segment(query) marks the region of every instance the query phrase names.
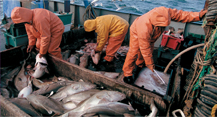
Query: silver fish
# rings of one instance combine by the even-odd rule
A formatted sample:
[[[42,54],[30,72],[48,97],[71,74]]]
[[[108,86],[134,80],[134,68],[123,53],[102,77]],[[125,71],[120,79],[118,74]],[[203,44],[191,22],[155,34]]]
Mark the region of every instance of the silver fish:
[[[73,102],[66,102],[68,103],[64,103],[63,106],[65,109],[70,110],[71,110],[77,107],[77,105]]]
[[[83,91],[95,88],[97,86],[93,84],[88,82],[83,82],[79,81],[81,82],[76,82],[69,85],[65,87],[60,91],[55,94],[56,95],[51,96],[51,98],[55,99],[59,101],[60,101],[66,97],[73,94]]]
[[[19,92],[18,97],[19,98],[25,98],[32,93],[33,89],[32,91],[32,85],[30,80],[28,86],[24,88]]]
[[[42,88],[43,87],[51,84],[55,82],[44,82],[38,79],[34,78],[33,78],[32,82],[34,86],[38,88]]]
[[[117,78],[120,74],[120,73],[113,72],[109,72],[97,71],[99,72],[94,72],[100,74],[101,74],[105,76],[113,79]]]
[[[14,104],[22,110],[28,114],[32,116],[42,116],[42,114],[41,114],[34,109],[30,104],[27,99],[23,98],[9,98],[8,100]]]
[[[20,71],[17,76],[16,76],[14,80],[14,84],[18,91],[20,91],[24,88],[28,86],[28,81],[26,75],[24,74],[25,70],[25,67],[24,67],[26,64],[26,60],[24,60],[24,62]]]
[[[41,77],[46,73],[48,73],[47,66],[48,65],[44,65],[40,63],[36,63],[38,64],[33,68],[35,71],[30,73],[30,77],[31,76],[35,78],[39,78]]]
[[[68,96],[62,100],[63,103],[70,102],[70,101],[75,103],[76,105],[83,101],[84,100],[85,100],[90,97],[96,93],[100,91],[101,90],[95,89],[90,89],[92,90],[83,91],[79,93],[78,93]]]
[[[86,115],[89,115],[89,117],[91,113],[93,115],[97,114],[101,114],[111,116],[124,116],[125,113],[136,116],[140,116],[138,115],[137,115],[135,110],[134,110],[132,106],[122,103],[118,102],[109,102],[107,103],[99,104],[93,107],[91,107],[81,113],[80,116],[82,116],[82,117]]]
[[[63,107],[61,103],[51,98],[46,97],[41,95],[31,94],[27,96],[27,99],[34,108],[43,114],[48,115],[52,115],[54,113],[55,115],[59,115],[64,113],[65,109]]]
[[[78,107],[60,116],[63,117],[73,116],[80,117],[83,113],[84,111],[99,104],[101,104],[111,102],[115,102],[120,101],[126,98],[126,95],[117,91],[112,91],[105,90],[101,91],[93,95],[93,96],[86,100],[82,103],[78,105]]]
[[[56,92],[56,91],[62,87],[66,86],[74,82],[75,81],[57,81],[59,82],[55,82],[51,84],[47,85],[45,85],[39,89],[33,92],[33,94],[40,94],[41,95],[49,93],[52,91]]]

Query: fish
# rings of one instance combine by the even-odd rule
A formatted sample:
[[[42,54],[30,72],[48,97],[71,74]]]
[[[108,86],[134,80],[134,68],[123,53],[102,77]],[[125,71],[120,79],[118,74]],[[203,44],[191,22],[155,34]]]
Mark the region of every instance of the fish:
[[[29,72],[29,75],[35,78],[39,78],[43,76],[45,73],[49,73],[47,69],[47,64],[48,66],[47,60],[43,57],[40,58],[39,55],[41,54],[37,54],[36,56],[36,60],[35,67],[32,69],[36,70],[33,72]]]
[[[59,82],[55,82],[51,84],[47,85],[45,85],[39,89],[33,92],[33,94],[37,94],[42,95],[49,93],[52,91],[57,92],[57,90],[61,88],[62,87],[69,85],[75,81],[57,81]]]
[[[0,87],[3,88],[7,87],[10,80],[11,81],[12,81],[14,77],[18,74],[21,68],[21,66],[19,66],[15,68],[12,68],[12,70],[8,70],[7,74],[6,72],[5,75],[1,74],[1,78]],[[2,74],[2,71],[1,72]]]
[[[24,88],[28,86],[28,81],[26,75],[24,74],[25,70],[26,61],[25,59],[21,69],[18,74],[15,78],[14,80],[14,84],[18,91],[20,91]]]
[[[48,73],[47,66],[48,65],[44,65],[44,64],[39,62],[39,64],[38,62],[34,68],[32,68],[36,71],[32,72],[28,72],[30,73],[28,74],[34,78],[38,78],[42,77],[45,73]]]
[[[23,98],[9,98],[8,100],[12,103],[18,107],[26,113],[30,115],[31,116],[42,116],[42,114],[35,110],[30,104],[27,99]]]
[[[101,90],[95,89],[90,89],[92,90],[83,91],[79,93],[78,93],[68,96],[62,100],[63,103],[72,102],[73,102],[77,105],[81,102],[85,100],[90,97],[96,93],[100,91]]]
[[[121,73],[110,72],[98,71],[94,73],[96,73],[101,74],[105,76],[113,79],[117,78],[120,74]]]
[[[84,82],[80,81],[81,82],[75,82],[63,88],[63,89],[52,96],[50,97],[59,101],[60,101],[66,97],[73,94],[78,93],[82,91],[88,90],[92,89],[96,87],[97,86],[93,84],[88,82]]]
[[[85,68],[88,66],[88,61],[89,55],[88,54],[84,54],[84,55],[80,57],[80,62],[79,66]]]
[[[124,116],[125,114],[125,113],[129,115],[139,116],[141,116],[137,114],[133,107],[127,104],[122,103],[118,102],[109,102],[107,103],[99,104],[93,107],[88,108],[88,109],[83,111],[79,116],[83,116],[82,117],[86,115],[91,116],[89,115],[94,115],[98,114],[110,116]]]
[[[86,100],[82,103],[81,103],[74,109],[67,112],[60,116],[63,117],[74,116],[79,117],[88,109],[97,105],[110,102],[115,102],[120,101],[126,98],[126,95],[117,91],[114,91],[105,90],[101,91],[95,94]]]
[[[32,93],[33,89],[32,88],[32,84],[30,80],[29,79],[29,83],[28,86],[24,88],[19,92],[18,97],[19,98],[25,98]]]
[[[27,99],[30,103],[35,109],[43,114],[48,115],[53,115],[51,114],[59,115],[64,113],[65,111],[65,110],[60,102],[57,101],[51,98],[45,96],[33,94],[31,94],[27,96]]]
[[[65,109],[70,110],[71,110],[77,107],[77,105],[73,102],[66,102],[68,103],[64,103],[63,106]]]
[[[5,88],[0,88],[1,95],[6,98],[10,98],[10,94],[8,90]]]
[[[79,58],[77,54],[73,55],[73,53],[68,60],[70,63],[78,65],[79,63],[79,59],[77,58]]]
[[[44,82],[38,79],[34,78],[32,80],[33,85],[38,88],[41,88],[47,85],[49,85],[55,82]]]
[[[62,59],[66,61],[69,57],[70,56],[71,50],[67,50],[63,52],[62,53]]]

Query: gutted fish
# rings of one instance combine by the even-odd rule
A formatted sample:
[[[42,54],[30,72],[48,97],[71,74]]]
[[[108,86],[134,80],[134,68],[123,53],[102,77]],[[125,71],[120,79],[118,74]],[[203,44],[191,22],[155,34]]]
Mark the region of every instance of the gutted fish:
[[[14,84],[18,91],[20,91],[24,88],[28,86],[28,81],[26,75],[24,74],[25,70],[26,60],[24,60],[24,62],[20,71],[17,76],[16,76],[14,80]]]
[[[19,92],[18,97],[19,98],[25,98],[32,93],[33,89],[32,91],[32,85],[30,80],[28,86],[24,88]]]
[[[43,114],[47,115],[51,115],[53,114],[58,115],[63,114],[65,110],[60,102],[57,101],[51,98],[49,98],[45,96],[33,94],[31,94],[27,96],[27,99],[34,108]]]
[[[66,97],[73,94],[78,93],[82,91],[88,90],[92,89],[96,87],[97,86],[91,83],[85,82],[79,81],[81,82],[75,82],[65,87],[60,91],[55,94],[56,95],[51,96],[51,98],[55,99],[59,101],[60,101]]]
[[[32,69],[36,70],[32,73],[30,73],[30,77],[31,76],[35,78],[39,78],[43,76],[46,72],[48,73],[47,67],[48,63],[47,65],[47,60],[43,57],[41,57],[40,59],[39,54],[37,54],[36,59],[35,67]]]

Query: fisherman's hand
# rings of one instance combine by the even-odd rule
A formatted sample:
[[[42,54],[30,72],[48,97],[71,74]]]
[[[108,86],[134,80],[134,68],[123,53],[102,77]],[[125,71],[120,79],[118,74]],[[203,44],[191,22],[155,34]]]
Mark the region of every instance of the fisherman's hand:
[[[39,54],[39,58],[44,57],[45,57],[46,54]]]
[[[153,64],[145,66],[148,67],[153,73],[154,71],[155,65]]]
[[[202,9],[199,13],[199,18],[202,19],[207,12],[207,10]]]
[[[28,45],[27,49],[27,53],[31,52],[35,45]]]

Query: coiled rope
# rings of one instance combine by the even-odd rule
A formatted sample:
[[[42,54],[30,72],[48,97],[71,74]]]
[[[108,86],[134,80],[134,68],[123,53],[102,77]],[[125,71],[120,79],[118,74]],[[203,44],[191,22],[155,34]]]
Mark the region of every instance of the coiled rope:
[[[86,21],[88,19],[95,19],[97,16],[96,12],[92,6],[93,5],[88,5],[86,8],[84,15],[83,13],[83,18],[82,16],[83,21]]]

